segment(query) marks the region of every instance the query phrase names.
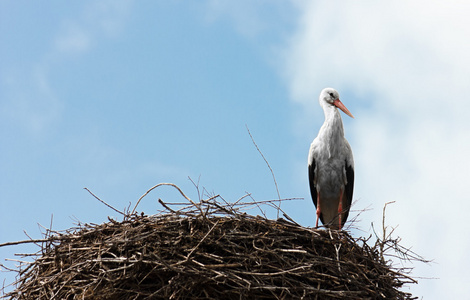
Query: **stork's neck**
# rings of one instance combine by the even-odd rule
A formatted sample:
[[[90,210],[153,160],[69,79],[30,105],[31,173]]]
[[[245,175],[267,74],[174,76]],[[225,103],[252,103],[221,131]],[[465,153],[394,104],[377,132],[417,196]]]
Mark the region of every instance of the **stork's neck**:
[[[344,130],[342,120],[340,113],[337,108],[331,105],[324,105],[323,107],[324,111],[325,119],[324,123],[320,130],[320,135],[332,146],[339,145],[340,140],[344,139]]]

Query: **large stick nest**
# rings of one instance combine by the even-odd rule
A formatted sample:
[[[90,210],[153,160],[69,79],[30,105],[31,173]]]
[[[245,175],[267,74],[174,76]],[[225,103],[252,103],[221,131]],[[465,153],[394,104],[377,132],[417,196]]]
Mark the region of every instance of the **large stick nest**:
[[[127,213],[122,223],[112,220],[100,225],[81,225],[43,240],[41,252],[32,264],[20,271],[15,290],[5,296],[13,299],[295,299],[416,299],[398,288],[415,281],[385,261],[380,247],[370,247],[364,239],[354,239],[346,231],[322,230],[302,227],[292,221],[272,220],[259,216],[252,216],[241,211],[250,205],[260,205],[256,202],[231,204],[217,202],[215,197],[174,210],[168,203],[160,201],[166,209],[154,217]]]

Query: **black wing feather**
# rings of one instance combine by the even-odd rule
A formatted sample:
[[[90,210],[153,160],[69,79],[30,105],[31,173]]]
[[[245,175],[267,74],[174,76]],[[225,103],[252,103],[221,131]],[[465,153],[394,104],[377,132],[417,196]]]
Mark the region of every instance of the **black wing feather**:
[[[345,166],[346,170],[346,175],[347,183],[345,187],[345,196],[343,200],[343,204],[344,216],[342,219],[342,225],[343,227],[347,219],[350,209],[353,197],[354,181],[354,171],[353,167],[346,162]]]
[[[313,202],[315,206],[316,208],[317,206],[317,190],[315,184],[315,171],[316,165],[315,160],[313,157],[308,167],[309,179],[310,191]],[[320,214],[320,219],[323,224],[323,216],[321,212]]]

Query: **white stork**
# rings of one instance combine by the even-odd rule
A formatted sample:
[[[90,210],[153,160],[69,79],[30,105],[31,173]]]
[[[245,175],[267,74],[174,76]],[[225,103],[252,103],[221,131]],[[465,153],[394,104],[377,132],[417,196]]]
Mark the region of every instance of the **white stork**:
[[[341,109],[344,113],[353,118],[353,116],[339,99],[339,94],[334,88],[324,88],[320,94],[319,101],[324,111],[325,121],[320,130],[317,137],[313,141],[310,147],[308,160],[309,180],[310,188],[312,199],[316,207],[316,227],[318,227],[318,218],[327,227],[341,230],[347,219],[352,200],[354,180],[354,164],[352,151],[350,146],[344,135],[344,131],[341,116],[337,108]]]

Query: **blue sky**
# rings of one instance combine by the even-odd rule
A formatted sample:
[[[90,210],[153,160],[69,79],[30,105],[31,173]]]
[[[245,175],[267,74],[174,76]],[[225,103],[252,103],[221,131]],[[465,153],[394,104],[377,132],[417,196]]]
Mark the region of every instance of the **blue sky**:
[[[219,194],[229,201],[235,201],[249,191],[256,200],[275,199],[277,195],[269,170],[254,147],[246,130],[247,125],[274,171],[282,198],[301,197],[306,199],[285,203],[286,212],[302,225],[313,226],[315,215],[308,188],[306,165],[308,147],[324,120],[317,98],[321,89],[328,86],[336,88],[355,119],[343,117],[347,137],[353,149],[356,168],[355,209],[372,209],[361,216],[354,235],[370,235],[370,222],[380,224],[384,202],[397,201],[388,208],[387,221],[403,239],[403,244],[435,262],[430,265],[414,264],[416,276],[441,278],[436,280],[422,280],[409,291],[426,298],[442,298],[452,291],[454,298],[466,296],[463,287],[470,278],[462,263],[470,246],[466,233],[470,228],[464,217],[470,203],[465,187],[468,177],[470,145],[470,128],[465,111],[469,109],[470,41],[469,4],[451,1],[441,4],[418,1],[399,1],[392,3],[310,1],[198,1],[114,1],[47,2],[5,1],[0,2],[0,85],[0,205],[0,242],[26,239],[23,229],[34,238],[41,237],[38,223],[48,227],[53,215],[53,230],[72,228],[75,221],[100,223],[117,214],[91,197],[83,188],[87,187],[100,198],[121,209],[136,201],[149,188],[160,182],[172,182],[181,187],[189,197],[197,199],[198,195],[188,176],[212,193]],[[178,193],[163,186],[145,198],[138,210],[152,215],[160,208],[155,200],[182,201]],[[14,254],[35,251],[33,246],[0,248],[0,259],[15,258]],[[1,272],[0,278],[11,282],[11,275]]]

